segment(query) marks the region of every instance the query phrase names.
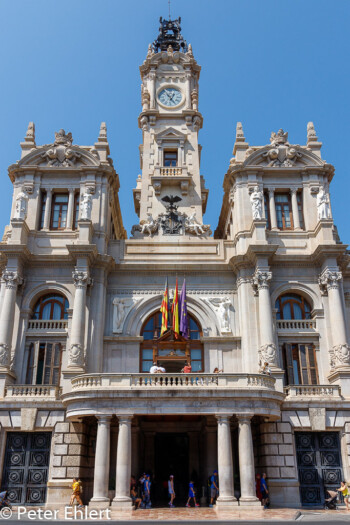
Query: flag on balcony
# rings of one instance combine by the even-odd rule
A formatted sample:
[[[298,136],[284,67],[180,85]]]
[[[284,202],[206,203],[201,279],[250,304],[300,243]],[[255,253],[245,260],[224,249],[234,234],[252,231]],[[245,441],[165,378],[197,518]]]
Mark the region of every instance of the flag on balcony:
[[[161,335],[160,333],[161,337],[165,331],[166,332],[168,328],[168,279],[166,279],[165,284],[165,288],[163,296],[163,298],[160,310],[162,314]]]
[[[179,302],[180,316],[180,324],[179,328],[181,335],[187,339],[189,338],[189,320],[187,310],[186,284],[185,278],[184,280],[181,291],[180,296]]]
[[[177,338],[178,338],[180,333],[179,330],[179,314],[178,293],[178,280],[176,277],[176,285],[174,295],[171,312],[172,314],[172,328],[176,339]]]

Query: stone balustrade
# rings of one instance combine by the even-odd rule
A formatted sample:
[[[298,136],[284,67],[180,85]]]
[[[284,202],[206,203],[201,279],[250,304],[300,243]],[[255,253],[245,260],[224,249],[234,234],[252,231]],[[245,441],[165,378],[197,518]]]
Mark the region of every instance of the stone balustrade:
[[[166,390],[177,389],[221,389],[219,388],[234,389],[255,388],[273,390],[275,389],[275,378],[260,374],[204,374],[200,373],[182,374],[151,374],[147,373],[123,374],[116,374],[85,374],[72,379],[72,390],[101,388],[116,389],[140,389],[144,390],[158,388]]]
[[[276,322],[278,331],[287,330],[299,331],[303,331],[316,330],[316,321],[315,319],[312,319],[308,320],[277,320]]]
[[[61,391],[61,387],[54,385],[7,385],[5,392],[5,398],[29,398],[52,399],[59,399]]]
[[[341,390],[339,385],[290,385],[284,389],[288,399],[298,397],[302,398],[309,397],[318,397],[337,398],[341,398]]]
[[[183,168],[181,167],[161,167],[160,166],[159,171],[160,176],[171,177],[182,176],[183,172]]]
[[[56,331],[61,330],[63,331],[68,329],[68,320],[62,319],[64,320],[41,320],[43,319],[37,320],[32,319],[28,321],[28,330],[43,331],[51,331],[49,330]]]

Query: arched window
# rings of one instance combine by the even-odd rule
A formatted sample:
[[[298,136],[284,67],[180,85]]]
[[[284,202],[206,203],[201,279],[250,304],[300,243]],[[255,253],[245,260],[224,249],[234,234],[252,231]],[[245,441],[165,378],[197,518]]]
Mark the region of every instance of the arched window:
[[[309,303],[300,295],[292,293],[287,293],[282,295],[276,300],[275,307],[278,310],[276,315],[277,319],[296,320],[311,319],[311,307]]]
[[[42,296],[37,302],[34,309],[33,315],[32,319],[52,320],[56,320],[67,319],[68,317],[67,311],[68,307],[68,300],[62,295],[57,293],[53,293]]]
[[[190,360],[193,372],[203,372],[204,368],[203,353],[203,345],[200,341],[202,331],[198,322],[189,313],[190,337],[187,339],[181,336],[176,339],[170,327],[171,318],[169,321],[169,330],[160,337],[161,325],[161,314],[158,310],[148,318],[141,329],[141,335],[145,338],[140,349],[140,372],[149,372],[154,361],[159,366],[163,366],[168,373],[175,373],[180,372],[184,365]]]

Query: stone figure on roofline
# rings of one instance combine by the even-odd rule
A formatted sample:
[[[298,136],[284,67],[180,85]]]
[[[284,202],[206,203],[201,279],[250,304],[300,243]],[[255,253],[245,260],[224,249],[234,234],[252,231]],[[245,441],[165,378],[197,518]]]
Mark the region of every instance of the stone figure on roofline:
[[[255,186],[253,191],[250,197],[251,206],[252,206],[253,219],[256,220],[262,219],[262,209],[263,195],[258,186]]]
[[[81,198],[81,205],[80,203],[81,211],[81,219],[86,220],[91,220],[92,204],[92,197],[91,193],[84,193]]]
[[[25,220],[27,216],[28,208],[28,202],[29,198],[27,192],[23,189],[21,189],[21,190],[17,196],[16,199],[14,218],[17,219]]]
[[[330,202],[328,193],[326,193],[323,186],[321,186],[317,195],[317,205],[318,219],[327,219],[331,218],[330,209]]]

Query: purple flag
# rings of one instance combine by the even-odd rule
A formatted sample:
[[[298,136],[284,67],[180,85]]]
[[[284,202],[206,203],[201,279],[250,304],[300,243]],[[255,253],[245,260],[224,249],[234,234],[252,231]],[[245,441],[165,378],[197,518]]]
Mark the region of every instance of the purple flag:
[[[180,324],[179,328],[181,335],[187,339],[189,338],[189,320],[187,310],[186,286],[186,283],[185,278],[184,280],[180,296],[179,304],[180,314]]]

